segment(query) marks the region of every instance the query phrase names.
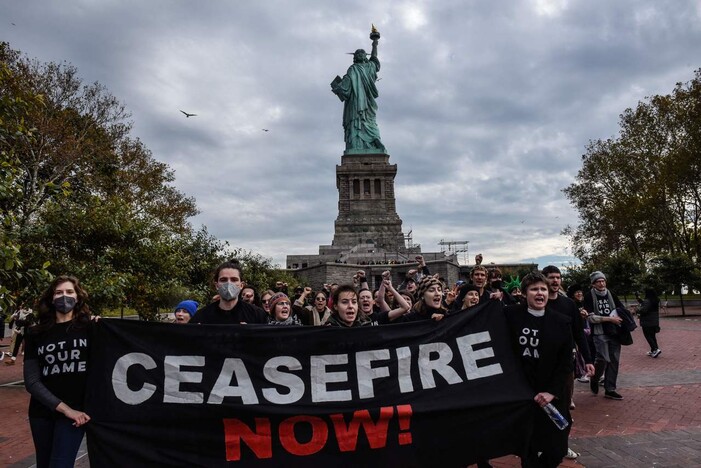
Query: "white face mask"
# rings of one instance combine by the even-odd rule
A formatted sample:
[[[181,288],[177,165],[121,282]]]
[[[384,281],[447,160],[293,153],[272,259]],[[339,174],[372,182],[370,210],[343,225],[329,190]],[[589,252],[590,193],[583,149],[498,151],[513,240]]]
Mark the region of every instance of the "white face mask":
[[[219,285],[217,291],[223,301],[230,301],[239,296],[241,290],[238,285],[230,282],[226,282]]]

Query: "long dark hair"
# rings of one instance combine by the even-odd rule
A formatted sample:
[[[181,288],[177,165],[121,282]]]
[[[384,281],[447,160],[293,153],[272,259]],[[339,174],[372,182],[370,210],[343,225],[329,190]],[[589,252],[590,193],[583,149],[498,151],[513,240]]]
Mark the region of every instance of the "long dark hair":
[[[53,304],[54,292],[57,286],[62,283],[67,282],[72,283],[77,295],[77,301],[73,311],[72,325],[83,326],[90,322],[90,312],[87,304],[88,294],[82,287],[78,279],[72,276],[64,275],[55,278],[41,296],[38,305],[38,323],[29,329],[34,333],[44,332],[54,326],[56,322],[56,311]]]

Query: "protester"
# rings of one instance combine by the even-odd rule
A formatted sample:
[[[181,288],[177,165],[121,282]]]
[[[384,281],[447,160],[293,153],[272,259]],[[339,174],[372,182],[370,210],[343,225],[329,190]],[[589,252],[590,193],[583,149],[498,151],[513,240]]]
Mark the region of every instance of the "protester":
[[[211,303],[197,311],[189,323],[208,324],[237,324],[241,323],[250,324],[256,323],[263,324],[268,323],[268,315],[262,309],[238,299],[241,290],[243,273],[243,268],[238,262],[225,262],[216,269],[214,276],[214,285],[217,290],[219,297],[218,301]]]
[[[464,292],[465,292],[463,301],[461,306],[463,311],[471,308],[479,304],[480,300],[480,295],[479,288],[471,284],[468,284],[464,286]]]
[[[270,300],[275,293],[274,291],[270,290],[266,290],[261,296],[261,305],[265,312],[269,314],[270,312]]]
[[[181,302],[175,307],[174,312],[174,323],[180,324],[184,324],[189,323],[191,319],[197,311],[199,305],[196,301],[192,300],[186,300]]]
[[[431,320],[440,321],[448,311],[443,305],[443,285],[439,280],[436,275],[432,276],[427,276],[422,279],[418,287],[416,295],[417,300],[412,307],[411,311],[403,315],[401,320],[407,322],[422,320]]]
[[[243,287],[240,293],[240,298],[241,300],[250,304],[255,304],[256,294],[256,292],[254,288],[250,286],[246,286],[244,287]]]
[[[411,302],[407,300],[407,296],[401,294],[393,287],[389,270],[382,273],[383,279],[379,289],[378,300],[379,312],[373,314],[372,318],[376,320],[380,324],[390,323],[408,312],[411,308]],[[385,299],[385,290],[391,291],[396,307],[392,309]]]
[[[527,379],[532,387],[537,393],[534,400],[540,408],[551,402],[570,424],[566,430],[559,430],[543,410],[535,411],[534,431],[528,453],[522,461],[523,467],[557,467],[567,453],[567,441],[572,421],[569,412],[569,399],[564,388],[572,370],[572,349],[574,345],[569,318],[546,308],[548,301],[548,282],[541,273],[535,272],[527,275],[522,279],[521,288],[526,298],[526,304],[511,305],[505,308],[505,314],[509,327],[513,345],[519,356]]]
[[[623,397],[617,392],[617,380],[620,361],[621,347],[619,331],[622,320],[615,309],[624,307],[619,299],[607,289],[606,275],[599,271],[595,271],[590,276],[592,288],[584,298],[584,308],[587,312],[592,331],[596,352],[594,377],[590,379],[590,390],[597,395],[599,391],[599,378],[604,375],[605,398],[622,401]]]
[[[417,291],[418,285],[424,277],[430,276],[430,271],[426,264],[425,259],[420,254],[415,257],[417,264],[417,269],[411,268],[406,274],[404,281],[399,285],[398,290],[404,290],[410,294],[411,294],[414,300],[419,300],[415,295]]]
[[[36,464],[37,468],[50,467],[72,467],[84,434],[84,426],[91,418],[82,411],[86,387],[90,338],[90,314],[86,301],[88,296],[76,278],[69,276],[58,276],[40,297],[38,309],[38,323],[29,329],[24,364],[24,375],[25,387],[31,395],[29,407],[29,422],[36,452]]]
[[[583,307],[583,303],[584,297],[582,287],[577,284],[573,284],[568,287],[566,294],[575,304],[582,318],[583,331],[589,350],[590,356],[593,360],[595,356],[595,348],[591,332],[591,328],[588,319],[588,315]],[[590,380],[588,373],[585,367],[586,363],[582,354],[578,348],[575,355],[575,376],[577,381],[587,384]]]
[[[546,278],[548,286],[548,295],[547,310],[561,314],[569,319],[570,327],[570,334],[573,336],[575,345],[572,356],[573,361],[572,372],[567,379],[565,387],[565,395],[568,401],[570,410],[574,410],[576,406],[573,399],[576,362],[576,354],[578,351],[585,361],[585,375],[589,376],[593,375],[595,370],[584,331],[584,321],[575,303],[570,299],[561,293],[561,273],[558,267],[551,265],[547,265],[542,271],[543,276]],[[579,455],[568,447],[566,458],[571,459],[576,459]]]
[[[290,299],[284,292],[278,292],[270,299],[270,315],[268,323],[272,325],[293,326],[301,326],[302,322],[296,314],[292,313]]]
[[[659,305],[660,301],[656,293],[653,289],[649,288],[645,290],[645,297],[638,310],[638,314],[641,327],[646,340],[650,347],[650,351],[646,354],[656,359],[662,352],[659,348],[657,341],[656,334],[660,332],[659,321]]]
[[[17,311],[12,314],[10,323],[12,332],[8,355],[9,359],[4,363],[7,365],[15,365],[17,357],[20,352],[21,346],[26,335],[26,331],[34,323],[34,317],[32,309],[27,307],[22,302],[19,306]]]
[[[358,295],[353,285],[339,285],[335,290],[332,297],[333,307],[332,313],[326,323],[326,326],[351,328],[353,327],[377,325],[358,310]]]
[[[359,309],[362,313],[368,317],[372,316],[374,312],[374,301],[372,292],[367,288],[362,288],[358,290],[358,299]]]
[[[461,310],[468,290],[468,285],[476,287],[480,296],[480,303],[495,299],[502,301],[503,297],[503,293],[501,290],[493,291],[488,288],[488,279],[489,273],[485,266],[477,265],[470,270],[470,282],[462,285],[457,296],[456,300],[451,302],[451,311],[454,312]],[[503,301],[502,305],[506,305]]]
[[[314,300],[312,305],[304,305],[303,300],[296,300],[295,305],[303,307],[313,314],[312,318],[314,325],[325,325],[332,313],[331,309],[327,306],[328,298],[325,291],[321,290],[313,294],[314,296]],[[303,294],[305,297],[311,293],[311,288],[305,288]]]
[[[516,304],[518,301],[509,294],[509,292],[505,289],[501,271],[499,268],[495,267],[489,271],[489,287],[490,295],[496,293],[501,293],[501,301],[504,306]]]

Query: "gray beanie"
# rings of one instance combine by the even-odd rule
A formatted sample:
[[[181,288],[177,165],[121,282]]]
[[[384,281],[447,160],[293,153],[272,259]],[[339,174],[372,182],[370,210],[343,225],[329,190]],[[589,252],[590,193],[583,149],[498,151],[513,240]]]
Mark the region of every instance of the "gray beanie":
[[[596,281],[600,279],[602,279],[606,280],[606,276],[600,271],[596,271],[590,274],[590,280],[592,284]]]

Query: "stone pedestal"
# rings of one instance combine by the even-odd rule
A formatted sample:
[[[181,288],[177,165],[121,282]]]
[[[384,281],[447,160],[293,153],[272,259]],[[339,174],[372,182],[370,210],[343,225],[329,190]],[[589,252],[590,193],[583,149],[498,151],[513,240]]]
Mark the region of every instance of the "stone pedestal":
[[[394,180],[398,167],[389,163],[389,155],[381,153],[371,153],[369,154],[343,154],[341,165],[336,165],[337,185],[339,195],[338,216],[335,222],[335,232],[332,246],[340,250],[349,250],[359,245],[375,247],[379,250],[405,254],[406,248],[402,227],[402,222],[396,211],[394,188]]]

